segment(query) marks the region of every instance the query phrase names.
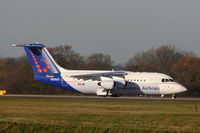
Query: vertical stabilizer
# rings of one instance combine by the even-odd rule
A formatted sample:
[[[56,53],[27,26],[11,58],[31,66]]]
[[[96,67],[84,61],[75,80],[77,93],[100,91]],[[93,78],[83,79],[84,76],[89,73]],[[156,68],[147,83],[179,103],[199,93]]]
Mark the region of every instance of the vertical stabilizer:
[[[57,64],[46,49],[44,45],[40,44],[26,44],[24,45],[16,45],[14,46],[19,46],[24,47],[24,49],[28,58],[29,61],[33,70],[34,74],[56,74],[60,73],[59,68],[58,70],[58,66]]]
[[[16,45],[14,44],[13,46],[25,47],[24,48],[25,51],[32,68],[34,73],[34,78],[35,80],[49,84],[62,88],[72,91],[78,92],[78,91],[71,87],[61,76],[61,72],[65,71],[65,69],[61,67],[55,62],[53,58],[50,54],[46,48],[43,44],[32,44]]]

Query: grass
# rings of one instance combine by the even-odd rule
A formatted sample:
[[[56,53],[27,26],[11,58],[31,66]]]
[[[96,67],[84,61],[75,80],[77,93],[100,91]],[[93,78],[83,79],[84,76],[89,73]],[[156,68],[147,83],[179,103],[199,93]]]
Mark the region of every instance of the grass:
[[[165,133],[174,132],[192,132],[200,133],[200,109],[198,110],[200,106],[200,102],[172,101],[148,101],[128,100],[108,99],[104,100],[100,99],[47,99],[25,98],[10,98],[0,97],[0,133],[47,133],[55,133],[59,132],[74,133],[114,133],[157,132],[167,132]]]

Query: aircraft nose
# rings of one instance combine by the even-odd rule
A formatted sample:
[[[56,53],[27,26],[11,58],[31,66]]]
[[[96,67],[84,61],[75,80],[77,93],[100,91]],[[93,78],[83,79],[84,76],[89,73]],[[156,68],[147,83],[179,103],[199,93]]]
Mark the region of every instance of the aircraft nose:
[[[180,86],[180,91],[183,92],[187,91],[187,88],[182,85],[178,85]]]

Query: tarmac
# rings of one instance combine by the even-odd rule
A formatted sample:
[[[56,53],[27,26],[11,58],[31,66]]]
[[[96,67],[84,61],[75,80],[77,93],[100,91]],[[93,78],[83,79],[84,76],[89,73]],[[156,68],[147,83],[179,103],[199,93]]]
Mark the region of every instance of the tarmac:
[[[117,97],[113,97],[107,96],[109,97],[95,96],[78,96],[62,95],[19,95],[11,94],[8,94],[0,96],[0,98],[38,98],[55,99],[97,99],[110,100],[108,99],[114,100],[112,99],[119,100],[144,100],[161,101],[200,101],[200,98],[196,97],[178,97],[175,99],[170,98],[172,97],[165,96],[167,97],[151,96],[125,96]]]

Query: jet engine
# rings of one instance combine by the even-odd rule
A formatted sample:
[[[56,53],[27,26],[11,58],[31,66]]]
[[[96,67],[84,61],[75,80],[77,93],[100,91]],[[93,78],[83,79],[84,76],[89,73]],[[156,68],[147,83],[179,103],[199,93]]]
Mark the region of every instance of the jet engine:
[[[102,81],[97,84],[99,85],[105,89],[108,90],[110,90],[114,88],[114,82],[112,78],[106,77],[100,77],[101,80]]]
[[[124,78],[115,76],[112,77],[114,81],[114,87],[119,89],[120,87],[120,89],[125,87],[126,86],[126,82]]]
[[[102,81],[97,84],[107,90],[110,90],[115,88],[120,89],[124,88],[126,85],[126,80],[124,78],[116,76],[112,76],[112,78],[108,77],[100,77],[101,80]]]

